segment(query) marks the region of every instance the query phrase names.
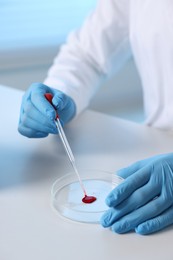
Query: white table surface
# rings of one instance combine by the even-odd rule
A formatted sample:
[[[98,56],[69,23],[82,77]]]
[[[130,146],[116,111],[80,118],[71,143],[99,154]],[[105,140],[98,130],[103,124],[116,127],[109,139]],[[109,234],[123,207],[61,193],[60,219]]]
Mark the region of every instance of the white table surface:
[[[17,129],[22,92],[17,90],[1,86],[0,107],[0,218],[0,260],[67,260],[71,259],[82,260],[97,259],[101,260],[148,259],[173,259],[173,227],[168,228],[161,232],[147,236],[136,235],[134,232],[122,235],[113,233],[108,229],[104,229],[98,224],[84,224],[71,221],[57,215],[50,207],[50,191],[52,183],[60,176],[68,172],[71,168],[58,137],[53,135],[43,139],[29,139],[18,134]],[[112,172],[137,160],[159,153],[172,152],[173,148],[173,132],[164,132],[92,111],[86,111],[77,119],[64,128],[76,158],[78,168],[89,168],[107,170]]]

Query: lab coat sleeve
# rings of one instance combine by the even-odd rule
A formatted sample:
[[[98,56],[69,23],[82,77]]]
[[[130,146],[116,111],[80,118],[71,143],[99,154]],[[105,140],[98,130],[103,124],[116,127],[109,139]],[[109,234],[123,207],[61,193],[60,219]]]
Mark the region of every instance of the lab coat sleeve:
[[[129,7],[128,0],[100,0],[97,5],[96,8],[88,17],[81,28],[71,33],[68,38],[67,43],[62,46],[49,71],[44,83],[49,86],[60,90],[72,97],[76,104],[78,114],[87,107],[91,99],[100,85],[120,68],[130,56],[129,38],[129,34],[128,30],[129,26]]]

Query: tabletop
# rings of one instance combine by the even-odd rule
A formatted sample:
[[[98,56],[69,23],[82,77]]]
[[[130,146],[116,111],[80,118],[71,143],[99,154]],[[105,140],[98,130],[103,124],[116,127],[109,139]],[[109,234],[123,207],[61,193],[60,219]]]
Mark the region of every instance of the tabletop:
[[[81,260],[97,259],[101,260],[126,259],[134,260],[155,259],[173,259],[172,246],[173,228],[171,227],[152,235],[142,236],[133,232],[121,235],[113,233],[109,229],[105,229],[98,224],[85,224],[68,220],[55,213],[50,206],[50,192],[53,182],[61,176],[70,171],[71,167],[58,136],[54,135],[41,139],[31,139],[21,136],[17,130],[20,107],[23,92],[9,87],[0,86],[1,93],[0,102],[0,117],[1,121],[0,134],[0,245],[0,260],[7,260],[55,260],[59,259],[63,260],[72,259]],[[173,133],[162,131],[96,112],[87,110],[65,127],[66,134],[75,156],[77,165],[80,168],[100,169],[113,172],[138,160],[160,153],[172,152],[173,142]]]

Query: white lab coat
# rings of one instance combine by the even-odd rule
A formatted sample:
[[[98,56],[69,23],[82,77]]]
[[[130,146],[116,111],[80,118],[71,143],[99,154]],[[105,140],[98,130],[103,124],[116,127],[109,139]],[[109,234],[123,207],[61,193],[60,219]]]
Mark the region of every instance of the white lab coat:
[[[50,86],[61,90],[73,98],[77,106],[77,115],[86,107],[100,85],[107,79],[123,66],[132,54],[135,61],[140,75],[143,88],[144,100],[144,106],[146,114],[146,124],[163,129],[173,129],[173,0],[99,0],[95,10],[86,20],[80,29],[71,33],[66,44],[62,46],[60,53],[56,57],[52,66],[44,83]]]

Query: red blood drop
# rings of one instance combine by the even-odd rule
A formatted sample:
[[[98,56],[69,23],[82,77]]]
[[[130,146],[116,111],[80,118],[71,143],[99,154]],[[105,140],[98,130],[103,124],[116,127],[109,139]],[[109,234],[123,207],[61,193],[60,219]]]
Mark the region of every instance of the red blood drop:
[[[88,203],[94,203],[92,202],[96,201],[97,198],[93,196],[88,196],[86,194],[82,200],[82,202],[86,203],[90,204]]]

